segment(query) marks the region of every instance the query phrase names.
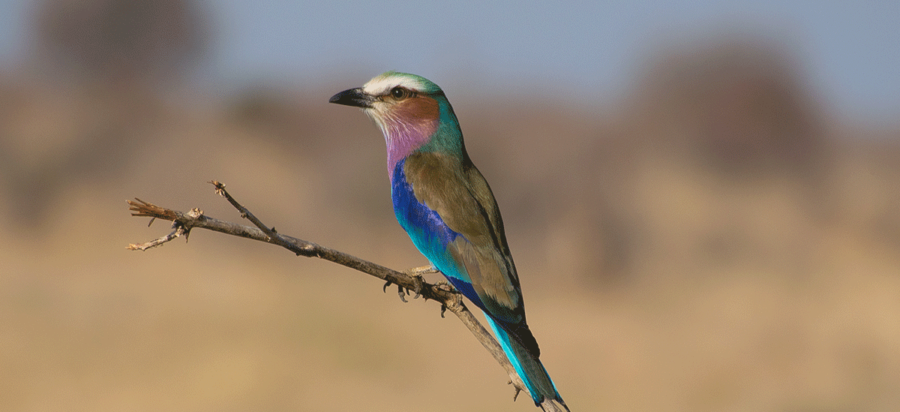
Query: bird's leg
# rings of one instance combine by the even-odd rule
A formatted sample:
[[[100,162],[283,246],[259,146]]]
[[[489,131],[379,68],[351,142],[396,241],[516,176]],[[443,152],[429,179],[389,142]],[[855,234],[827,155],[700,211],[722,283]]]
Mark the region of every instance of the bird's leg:
[[[422,266],[413,268],[405,270],[406,273],[412,276],[434,273],[438,273],[439,271],[435,266],[431,265]]]
[[[432,273],[438,273],[439,271],[432,265],[427,265],[409,269],[404,272],[409,275],[415,279],[415,294],[414,299],[420,298],[422,289],[424,283],[424,279],[422,275]],[[405,302],[405,298],[401,295],[401,299]]]

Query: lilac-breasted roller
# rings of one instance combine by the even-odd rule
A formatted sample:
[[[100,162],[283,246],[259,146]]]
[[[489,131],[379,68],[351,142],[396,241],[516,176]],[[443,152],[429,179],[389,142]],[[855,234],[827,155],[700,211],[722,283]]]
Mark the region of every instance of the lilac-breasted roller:
[[[420,76],[388,71],[372,79],[363,86],[338,93],[330,99],[331,103],[360,107],[381,129],[386,140],[388,169],[392,190],[392,200],[396,217],[420,252],[442,273],[455,288],[484,312],[506,355],[525,384],[535,403],[546,410],[568,410],[539,359],[540,349],[526,322],[522,293],[516,270],[507,242],[499,209],[488,183],[467,155],[458,121],[444,92],[434,83]]]

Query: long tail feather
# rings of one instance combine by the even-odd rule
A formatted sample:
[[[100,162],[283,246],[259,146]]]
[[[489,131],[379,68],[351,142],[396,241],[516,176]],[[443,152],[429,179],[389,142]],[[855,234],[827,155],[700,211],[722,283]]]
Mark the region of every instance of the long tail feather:
[[[546,411],[565,411],[569,410],[538,357],[532,355],[518,340],[514,338],[489,315],[486,315],[486,319],[497,337],[500,344],[506,355],[523,381],[535,404],[539,406]]]

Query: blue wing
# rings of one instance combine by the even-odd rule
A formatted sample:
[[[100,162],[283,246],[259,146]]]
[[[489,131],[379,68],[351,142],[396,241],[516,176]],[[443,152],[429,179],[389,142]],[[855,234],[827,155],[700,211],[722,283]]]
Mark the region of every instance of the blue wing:
[[[486,196],[480,196],[489,200],[487,207],[481,202],[475,188],[467,182],[461,170],[453,171],[451,159],[434,153],[412,155],[398,164],[393,174],[392,195],[396,217],[416,246],[448,279],[455,287],[480,308],[519,335],[529,348],[538,354],[539,350],[526,326],[521,294],[514,264],[509,255],[498,212],[492,195],[485,184]]]

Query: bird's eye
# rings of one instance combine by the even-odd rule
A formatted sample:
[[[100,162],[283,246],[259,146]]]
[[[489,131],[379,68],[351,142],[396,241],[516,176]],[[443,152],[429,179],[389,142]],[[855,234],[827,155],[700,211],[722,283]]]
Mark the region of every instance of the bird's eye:
[[[400,87],[395,87],[391,90],[391,94],[394,98],[399,99],[401,99],[408,96],[408,91]]]

